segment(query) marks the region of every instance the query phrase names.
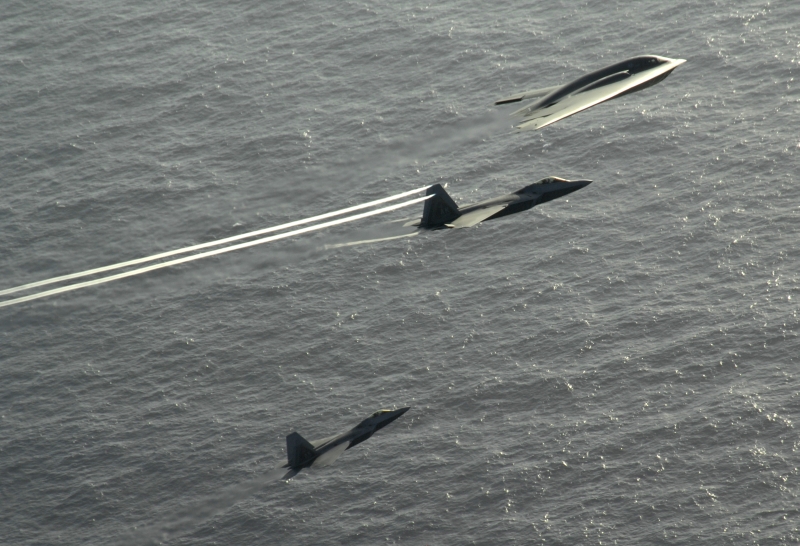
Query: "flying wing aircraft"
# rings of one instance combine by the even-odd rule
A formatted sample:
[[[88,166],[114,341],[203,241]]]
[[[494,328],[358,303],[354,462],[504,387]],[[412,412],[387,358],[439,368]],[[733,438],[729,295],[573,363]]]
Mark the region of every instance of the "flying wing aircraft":
[[[515,192],[465,207],[458,207],[440,184],[435,184],[428,189],[427,194],[436,196],[426,201],[420,222],[412,222],[406,225],[414,225],[424,229],[463,228],[473,226],[481,222],[528,210],[535,206],[566,195],[587,186],[592,181],[588,180],[571,181],[556,177],[548,177]]]
[[[309,442],[296,432],[287,436],[287,449],[288,463],[278,468],[287,468],[288,470],[281,479],[289,480],[304,468],[321,468],[331,464],[348,449],[368,439],[376,432],[404,414],[410,407],[394,410],[383,409],[376,412],[349,431],[329,437]]]
[[[685,59],[672,59],[651,55],[645,55],[632,58],[612,65],[581,77],[568,84],[519,93],[496,101],[496,105],[511,103],[534,98],[538,100],[512,113],[511,116],[521,118],[516,127],[521,130],[542,128],[602,102],[647,88],[663,80],[678,66],[684,63]]]

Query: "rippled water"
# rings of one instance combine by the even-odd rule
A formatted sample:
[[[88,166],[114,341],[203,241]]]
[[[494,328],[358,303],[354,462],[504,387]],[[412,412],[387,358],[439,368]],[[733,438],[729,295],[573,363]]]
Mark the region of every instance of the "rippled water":
[[[0,542],[7,544],[203,544],[790,543],[800,541],[798,330],[800,205],[798,113],[799,7],[789,2],[628,3],[624,2],[478,3],[179,2],[166,7],[115,2],[11,2],[0,17],[0,276],[3,288],[274,225],[439,182],[462,204],[506,193],[548,175],[593,179],[586,189],[523,214],[471,228],[356,246],[332,246],[386,233],[385,222],[419,214],[416,209],[0,310]],[[641,52],[688,59],[664,83],[597,107],[536,133],[508,133],[507,110],[494,111],[492,100],[522,90],[553,85]],[[287,483],[266,480],[294,430],[311,439],[346,430],[379,407],[407,405],[413,410],[323,471],[302,474]]]

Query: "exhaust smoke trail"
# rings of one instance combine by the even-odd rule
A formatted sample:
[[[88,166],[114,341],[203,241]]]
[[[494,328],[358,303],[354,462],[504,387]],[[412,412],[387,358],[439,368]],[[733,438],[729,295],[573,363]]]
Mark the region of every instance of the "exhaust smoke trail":
[[[0,308],[90,286],[101,284],[124,278],[175,265],[274,241],[362,219],[423,202],[433,196],[426,195],[422,197],[355,215],[310,226],[304,228],[246,242],[173,260],[167,261],[101,278],[65,286],[13,299],[0,302]]]
[[[239,240],[277,231],[342,215],[406,197],[426,190],[428,186],[420,188],[377,200],[320,215],[246,233],[161,253],[154,255],[84,271],[52,278],[6,289],[0,290],[0,296],[77,278],[88,276],[152,261],[180,254],[220,245]]]
[[[368,239],[332,244],[326,244],[323,248],[324,250],[341,248],[351,246],[356,246],[364,244],[369,244],[403,238],[407,238],[419,234],[416,232],[380,238]]]
[[[341,236],[334,237],[322,246],[322,250],[327,250],[380,242],[411,237],[418,235],[419,231],[415,225],[409,225],[409,219],[401,220],[383,224],[366,228],[355,229],[346,233]]]

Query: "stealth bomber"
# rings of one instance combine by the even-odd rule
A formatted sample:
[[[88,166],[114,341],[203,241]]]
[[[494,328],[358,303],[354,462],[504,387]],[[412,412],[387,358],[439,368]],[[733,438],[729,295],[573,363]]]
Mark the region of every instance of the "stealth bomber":
[[[330,465],[346,450],[368,439],[376,432],[401,416],[410,408],[405,407],[395,410],[384,409],[377,411],[350,430],[340,434],[314,441],[308,441],[295,431],[287,436],[287,447],[288,463],[278,468],[285,468],[289,469],[281,479],[287,480],[293,477],[304,468],[320,468]]]
[[[512,113],[511,116],[521,118],[516,127],[521,130],[541,128],[605,101],[644,89],[662,81],[678,66],[687,61],[683,59],[673,59],[652,55],[645,55],[632,58],[585,75],[567,84],[524,92],[497,100],[496,105],[511,103],[536,98],[535,102]]]
[[[572,193],[590,184],[591,180],[579,180],[573,181],[551,176],[512,193],[464,207],[458,207],[440,184],[431,185],[426,194],[435,196],[425,201],[422,218],[419,222],[412,222],[405,225],[416,226],[422,229],[466,228],[487,220],[494,219],[531,209],[535,206]]]

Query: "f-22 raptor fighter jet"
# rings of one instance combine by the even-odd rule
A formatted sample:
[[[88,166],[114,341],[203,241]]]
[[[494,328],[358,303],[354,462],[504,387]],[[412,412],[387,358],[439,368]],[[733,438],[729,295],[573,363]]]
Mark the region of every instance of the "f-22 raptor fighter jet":
[[[412,222],[406,225],[415,225],[422,229],[465,228],[473,226],[481,222],[528,210],[535,206],[566,195],[587,186],[592,181],[588,180],[571,181],[556,177],[548,177],[513,193],[464,207],[458,207],[441,185],[436,184],[428,188],[427,194],[436,196],[425,201],[422,219],[418,222]]]
[[[322,439],[309,442],[296,432],[287,436],[287,447],[288,463],[278,468],[285,468],[289,469],[281,479],[287,480],[292,478],[301,470],[305,468],[319,468],[327,466],[334,462],[344,451],[370,438],[374,433],[398,418],[410,408],[408,407],[395,410],[382,409],[376,412],[352,429],[344,433]]]
[[[646,55],[625,60],[583,76],[567,84],[520,93],[495,101],[496,105],[511,103],[533,98],[539,98],[535,102],[512,113],[511,116],[522,118],[516,127],[521,130],[530,129],[539,129],[605,101],[647,88],[663,80],[678,66],[684,63],[685,59],[673,59],[652,55]]]

